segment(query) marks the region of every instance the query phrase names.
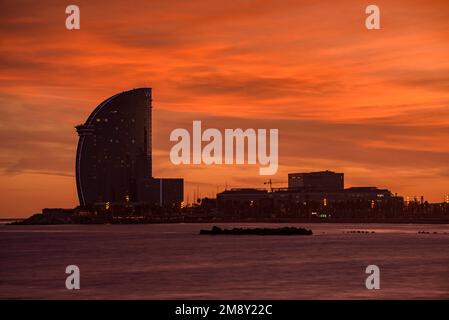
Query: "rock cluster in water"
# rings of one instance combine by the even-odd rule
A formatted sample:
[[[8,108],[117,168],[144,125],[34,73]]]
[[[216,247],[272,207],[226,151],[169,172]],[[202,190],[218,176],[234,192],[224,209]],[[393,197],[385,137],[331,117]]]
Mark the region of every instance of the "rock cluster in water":
[[[449,234],[449,233],[445,232],[436,232],[422,231],[418,231],[418,234]]]
[[[216,226],[215,226],[210,230],[200,230],[200,235],[311,235],[313,234],[312,230],[307,229],[303,228],[290,227],[274,228],[240,228],[226,229],[222,229]]]
[[[352,230],[350,231],[345,232],[347,233],[351,233],[364,234],[368,234],[372,233],[372,234],[376,232],[374,231],[358,230]]]

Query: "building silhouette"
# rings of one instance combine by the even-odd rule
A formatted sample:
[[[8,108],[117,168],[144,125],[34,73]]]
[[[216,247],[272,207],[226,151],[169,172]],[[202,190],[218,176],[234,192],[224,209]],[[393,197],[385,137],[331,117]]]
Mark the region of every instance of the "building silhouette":
[[[344,173],[338,173],[327,170],[327,171],[314,172],[304,173],[288,173],[288,186],[290,189],[295,188],[307,188],[312,189],[318,191],[339,191],[344,189]]]
[[[152,175],[152,88],[139,88],[117,94],[107,99],[98,105],[83,124],[76,126],[79,137],[76,158],[76,181],[79,200],[81,206],[91,206],[98,203],[140,203],[163,205],[179,205],[183,199],[183,179],[155,179]]]
[[[270,193],[263,189],[245,188],[226,190],[217,194],[217,207],[219,212],[234,217],[280,217],[284,216],[293,217],[310,218],[317,215],[354,218],[362,216],[366,217],[372,214],[386,214],[390,215],[394,212],[400,212],[403,205],[403,198],[395,195],[388,189],[380,189],[376,187],[356,187],[344,188],[344,174],[330,171],[322,171],[306,173],[288,173],[288,188],[272,188]]]

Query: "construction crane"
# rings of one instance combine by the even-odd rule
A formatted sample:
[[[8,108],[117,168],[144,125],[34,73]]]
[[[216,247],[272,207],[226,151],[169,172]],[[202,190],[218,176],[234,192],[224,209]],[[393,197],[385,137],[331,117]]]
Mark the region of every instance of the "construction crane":
[[[288,182],[284,181],[272,181],[271,177],[269,180],[264,182],[264,185],[269,185],[270,191],[271,193],[273,190],[273,189],[272,185],[275,184],[284,184]]]

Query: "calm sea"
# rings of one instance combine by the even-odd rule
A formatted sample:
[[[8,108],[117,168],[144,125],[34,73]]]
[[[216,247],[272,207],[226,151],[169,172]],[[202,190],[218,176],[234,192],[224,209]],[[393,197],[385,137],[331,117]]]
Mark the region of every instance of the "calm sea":
[[[156,225],[122,225],[0,226],[0,298],[17,299],[35,298],[40,299],[323,299],[426,298],[449,299],[449,225],[400,225],[312,224],[288,225],[312,228],[314,236],[201,236],[197,233],[203,228],[210,228],[213,224],[160,224]],[[81,270],[81,290],[66,290],[65,285],[65,267],[76,264]],[[380,268],[380,290],[367,290],[365,286],[365,267],[372,263]],[[243,226],[248,227],[283,226],[279,224],[218,224],[225,227]],[[352,230],[368,230],[376,233],[364,234],[346,233]],[[431,234],[417,234],[426,230]]]

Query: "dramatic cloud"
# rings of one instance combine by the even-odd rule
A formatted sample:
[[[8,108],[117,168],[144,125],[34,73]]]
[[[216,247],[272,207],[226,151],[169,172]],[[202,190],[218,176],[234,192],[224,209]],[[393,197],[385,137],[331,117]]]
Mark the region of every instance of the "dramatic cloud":
[[[376,4],[381,8],[381,31],[367,31],[364,26],[366,2],[357,0],[346,1],[272,0],[215,1],[211,0],[187,1],[170,0],[158,1],[76,1],[81,10],[81,31],[65,30],[65,4],[55,0],[37,1],[0,1],[0,192],[2,196],[0,216],[28,215],[46,206],[71,206],[76,204],[74,180],[74,160],[77,140],[74,125],[82,123],[97,104],[115,93],[135,87],[148,86],[154,88],[154,170],[156,176],[185,177],[187,198],[192,202],[194,192],[210,196],[227,186],[262,186],[267,177],[259,177],[257,168],[249,166],[173,166],[169,160],[169,132],[178,127],[190,128],[192,120],[202,120],[205,127],[228,128],[279,128],[280,168],[274,179],[282,186],[288,172],[329,169],[345,171],[347,185],[379,185],[404,195],[423,195],[431,201],[441,201],[448,191],[449,155],[449,59],[449,2],[416,0],[391,1],[379,0]]]

